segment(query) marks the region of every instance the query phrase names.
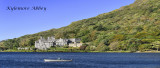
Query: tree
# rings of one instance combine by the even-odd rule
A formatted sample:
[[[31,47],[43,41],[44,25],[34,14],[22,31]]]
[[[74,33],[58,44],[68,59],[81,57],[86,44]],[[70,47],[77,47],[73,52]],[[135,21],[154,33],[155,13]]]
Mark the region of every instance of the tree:
[[[126,41],[120,41],[118,46],[118,50],[127,50],[128,46]]]
[[[0,49],[1,51],[9,49],[6,47],[0,47]]]
[[[80,46],[79,50],[80,49],[81,50],[85,50],[87,46]]]
[[[138,50],[144,52],[142,51],[150,50],[152,48],[150,44],[143,44],[138,46]]]
[[[112,38],[115,38],[111,40],[113,41],[121,41],[125,39],[124,35],[116,35]]]
[[[92,42],[93,41],[95,40],[97,35],[96,36],[97,31],[95,30],[93,31],[89,34],[89,37]]]
[[[157,51],[159,51],[160,45],[160,41],[156,41],[151,44],[153,44],[153,48],[157,48]]]
[[[85,50],[88,45],[89,44],[84,43],[83,45],[82,43],[82,47],[81,45],[79,49],[81,50]]]
[[[115,41],[111,43],[110,44],[109,46],[110,50],[117,50],[118,47],[116,47],[120,44],[119,43],[118,41]]]
[[[109,47],[105,45],[105,44],[101,42],[97,47],[98,48],[95,50],[99,51],[103,51],[101,52],[109,50]]]
[[[100,24],[94,27],[94,29],[96,29],[98,31],[105,31],[106,30],[105,27],[104,28],[102,24]]]
[[[142,44],[141,39],[134,38],[130,38],[132,39],[127,40],[127,45],[130,47],[128,49],[133,52],[137,51],[138,50],[138,46]]]
[[[90,41],[88,37],[88,34],[87,36],[83,36],[81,39],[82,42],[85,43]]]
[[[4,43],[4,47],[5,46],[9,48],[9,49],[13,49],[14,40],[12,39],[7,39],[9,40],[4,41],[3,45]]]
[[[86,51],[96,51],[96,46],[94,46],[90,44],[90,45],[85,48]]]

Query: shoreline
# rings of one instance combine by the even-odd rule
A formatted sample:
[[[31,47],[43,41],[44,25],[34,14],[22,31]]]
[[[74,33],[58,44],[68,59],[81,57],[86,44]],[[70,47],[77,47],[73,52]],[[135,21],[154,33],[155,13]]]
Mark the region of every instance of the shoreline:
[[[142,52],[138,51],[134,52],[128,51],[106,51],[102,52],[98,51],[70,51],[72,52],[68,51],[37,51],[23,50],[16,50],[18,51],[12,50],[9,50],[5,51],[0,51],[1,53],[4,52],[29,52],[27,53],[34,52],[38,52],[36,53],[41,52],[45,52],[43,53],[48,52],[62,53],[160,53],[160,51],[146,51]]]

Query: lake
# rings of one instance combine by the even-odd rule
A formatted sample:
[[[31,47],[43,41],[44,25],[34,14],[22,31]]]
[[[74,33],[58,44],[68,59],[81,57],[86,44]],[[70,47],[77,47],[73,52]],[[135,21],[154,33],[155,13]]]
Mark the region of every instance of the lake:
[[[23,52],[1,52],[0,55],[0,68],[160,68],[160,53],[63,53],[47,52],[43,53],[43,52],[38,53],[34,52],[29,53]],[[44,62],[44,59],[56,59],[59,57],[63,59],[71,59],[74,61],[70,62]]]

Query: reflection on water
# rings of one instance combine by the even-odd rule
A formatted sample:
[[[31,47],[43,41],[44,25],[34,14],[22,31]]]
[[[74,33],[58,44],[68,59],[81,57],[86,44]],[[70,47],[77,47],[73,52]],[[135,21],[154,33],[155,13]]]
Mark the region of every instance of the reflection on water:
[[[67,68],[65,67],[72,68],[107,68],[160,68],[160,53],[21,53],[17,52],[13,53],[14,52],[10,53],[4,52],[5,53],[0,53],[0,68]],[[63,59],[71,59],[74,61],[70,62],[44,62],[44,59],[58,59],[56,58],[61,57]]]

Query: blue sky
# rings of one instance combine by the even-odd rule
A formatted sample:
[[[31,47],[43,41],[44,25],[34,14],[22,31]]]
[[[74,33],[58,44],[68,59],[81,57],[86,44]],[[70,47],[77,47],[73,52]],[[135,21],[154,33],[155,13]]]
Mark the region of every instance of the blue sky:
[[[0,40],[10,39],[15,38],[28,34],[32,34],[47,30],[54,28],[58,28],[66,26],[70,24],[71,24],[71,22],[80,20],[85,19],[96,16],[100,14],[112,11],[126,5],[132,4],[135,0],[0,0]],[[13,6],[20,7],[27,7],[40,6],[45,7],[48,9],[45,11],[36,11],[32,10],[22,11],[15,10],[17,11],[12,11],[6,10],[8,6],[15,7]]]

